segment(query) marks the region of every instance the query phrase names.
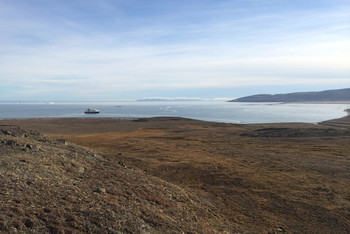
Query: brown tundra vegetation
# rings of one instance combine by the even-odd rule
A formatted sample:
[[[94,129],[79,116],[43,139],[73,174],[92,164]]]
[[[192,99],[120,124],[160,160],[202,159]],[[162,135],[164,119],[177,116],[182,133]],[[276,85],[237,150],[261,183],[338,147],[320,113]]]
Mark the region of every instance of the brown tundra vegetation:
[[[179,118],[157,118],[128,120],[114,119],[46,119],[0,120],[0,232],[7,233],[37,232],[68,233],[350,233],[350,117],[340,119],[317,124],[304,124],[300,123],[245,125],[215,123]]]

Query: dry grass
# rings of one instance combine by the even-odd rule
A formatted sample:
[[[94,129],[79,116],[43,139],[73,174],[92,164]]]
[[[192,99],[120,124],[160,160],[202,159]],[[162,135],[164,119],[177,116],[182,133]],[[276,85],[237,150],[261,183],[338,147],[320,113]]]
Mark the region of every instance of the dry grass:
[[[299,233],[350,233],[350,133],[344,130],[329,130],[327,126],[318,126],[305,124],[243,125],[222,124],[176,119],[169,120],[161,118],[136,122],[130,121],[123,122],[123,128],[118,129],[117,123],[109,122],[111,128],[99,130],[100,125],[105,126],[102,120],[89,124],[89,120],[79,120],[85,123],[85,129],[74,127],[74,132],[69,130],[69,121],[65,123],[65,127],[50,134],[89,147],[99,150],[107,154],[107,159],[115,162],[122,161],[129,167],[140,169],[146,173],[167,181],[206,202],[214,217],[210,218],[195,217],[206,222],[214,222],[218,226],[232,227],[231,233],[243,230],[254,233],[262,233],[283,231]],[[165,207],[170,206],[164,200],[148,195],[147,190],[137,191],[139,196],[160,204]],[[41,124],[42,131],[46,131]]]

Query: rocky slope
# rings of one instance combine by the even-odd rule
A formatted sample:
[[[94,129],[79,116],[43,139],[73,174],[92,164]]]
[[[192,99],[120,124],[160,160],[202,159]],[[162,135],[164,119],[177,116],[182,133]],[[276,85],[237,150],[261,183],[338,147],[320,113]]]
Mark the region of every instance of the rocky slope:
[[[120,161],[113,162],[106,160],[104,156],[92,150],[69,143],[62,139],[51,138],[34,131],[27,131],[17,127],[1,126],[0,134],[0,233],[162,233],[166,232],[175,233],[180,233],[184,232],[193,233],[199,232],[208,233],[227,231],[233,232],[242,231],[236,227],[221,227],[216,224],[216,216],[211,212],[212,206],[208,201],[204,201],[178,187],[151,176],[147,176],[142,172],[128,168]]]

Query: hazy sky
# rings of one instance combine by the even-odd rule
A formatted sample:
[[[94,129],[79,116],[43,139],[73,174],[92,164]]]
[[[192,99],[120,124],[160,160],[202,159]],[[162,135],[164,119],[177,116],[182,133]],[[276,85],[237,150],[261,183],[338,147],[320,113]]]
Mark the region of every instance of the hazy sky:
[[[136,99],[144,97],[196,97],[203,98],[236,97],[259,93],[273,93],[340,88],[350,88],[350,0],[344,0],[196,0],[59,0],[0,0],[0,100],[109,100]]]

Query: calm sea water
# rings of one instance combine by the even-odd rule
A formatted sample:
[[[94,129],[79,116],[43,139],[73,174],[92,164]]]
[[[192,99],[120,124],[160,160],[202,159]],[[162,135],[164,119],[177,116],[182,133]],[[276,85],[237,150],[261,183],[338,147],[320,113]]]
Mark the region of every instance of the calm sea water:
[[[191,102],[104,102],[86,103],[82,102],[78,103],[0,103],[0,118],[43,118],[82,117],[87,118],[96,117],[101,118],[105,117],[124,118],[137,118],[161,116],[171,116],[184,117],[202,120],[232,123],[266,123],[289,122],[304,122],[313,123],[335,118],[338,118],[346,115],[344,109],[350,108],[350,104],[289,104],[267,103],[232,103],[220,101],[193,101]],[[87,115],[83,112],[88,108],[95,108],[100,110],[100,114],[96,115]]]

